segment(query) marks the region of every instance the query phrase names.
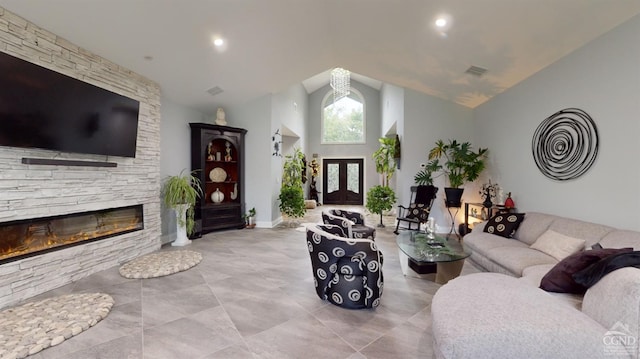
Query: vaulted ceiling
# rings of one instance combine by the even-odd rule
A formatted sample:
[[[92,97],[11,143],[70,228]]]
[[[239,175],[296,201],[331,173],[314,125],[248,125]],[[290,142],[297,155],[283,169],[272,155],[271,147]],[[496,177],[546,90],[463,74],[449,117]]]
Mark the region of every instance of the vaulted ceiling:
[[[308,92],[328,83],[328,69],[342,66],[355,73],[354,79],[376,86],[383,82],[419,91],[473,108],[512,86],[632,17],[640,13],[640,0],[295,0],[0,0],[1,6],[76,44],[159,83],[165,96],[175,102],[211,114],[217,106],[240,104],[263,95],[282,91],[295,84],[303,83]],[[439,15],[449,16],[449,23],[445,29],[438,29],[432,24]],[[472,65],[489,70],[481,77],[464,73]],[[214,47],[211,40],[218,37],[226,41],[222,47]],[[222,93],[213,96],[206,91],[218,85]]]

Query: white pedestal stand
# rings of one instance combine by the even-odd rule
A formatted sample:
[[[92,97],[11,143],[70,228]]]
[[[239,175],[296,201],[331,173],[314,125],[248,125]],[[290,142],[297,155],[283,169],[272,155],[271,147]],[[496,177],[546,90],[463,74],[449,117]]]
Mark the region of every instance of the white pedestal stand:
[[[188,239],[186,231],[186,225],[181,226],[179,222],[186,223],[186,212],[189,207],[189,204],[183,204],[178,206],[174,209],[176,213],[176,240],[170,244],[173,246],[184,246],[190,244],[192,241]]]

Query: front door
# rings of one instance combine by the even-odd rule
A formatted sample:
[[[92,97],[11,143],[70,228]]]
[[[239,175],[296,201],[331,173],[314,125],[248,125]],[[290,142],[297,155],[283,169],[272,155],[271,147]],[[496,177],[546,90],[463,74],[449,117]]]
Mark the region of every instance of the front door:
[[[363,159],[323,159],[323,204],[363,205]]]

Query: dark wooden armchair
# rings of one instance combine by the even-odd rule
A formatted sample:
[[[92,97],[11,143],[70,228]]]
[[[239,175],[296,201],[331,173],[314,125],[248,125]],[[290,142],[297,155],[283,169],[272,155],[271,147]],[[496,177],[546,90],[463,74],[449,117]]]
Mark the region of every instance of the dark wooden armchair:
[[[397,224],[394,233],[397,234],[399,229],[419,230],[421,223],[426,223],[428,219],[432,205],[437,193],[438,188],[430,185],[411,186],[411,199],[409,207],[399,205],[398,208]],[[414,224],[416,228],[413,228]]]

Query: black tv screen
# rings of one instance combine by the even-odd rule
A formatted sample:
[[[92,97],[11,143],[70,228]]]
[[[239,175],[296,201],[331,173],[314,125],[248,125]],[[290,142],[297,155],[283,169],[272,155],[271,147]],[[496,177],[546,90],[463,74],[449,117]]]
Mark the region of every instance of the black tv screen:
[[[46,149],[67,152],[130,157],[135,157],[139,107],[140,102],[20,59],[4,53],[0,52],[0,146]]]

